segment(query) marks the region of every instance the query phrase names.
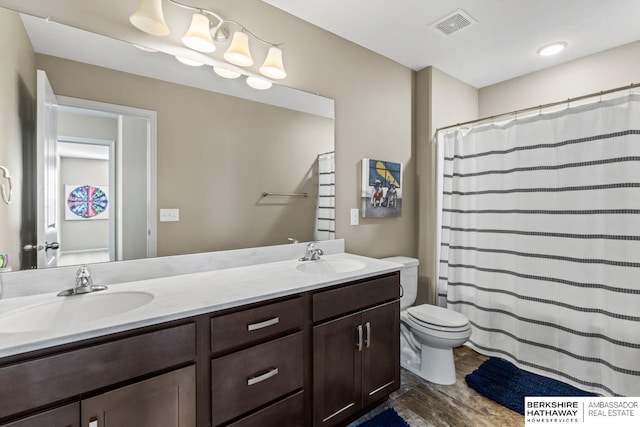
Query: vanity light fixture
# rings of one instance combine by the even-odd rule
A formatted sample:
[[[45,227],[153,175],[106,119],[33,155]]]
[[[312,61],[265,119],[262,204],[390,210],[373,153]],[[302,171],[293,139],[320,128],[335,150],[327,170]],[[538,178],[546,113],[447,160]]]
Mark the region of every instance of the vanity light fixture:
[[[187,33],[183,36],[182,40],[185,45],[190,48],[197,51],[206,53],[215,51],[216,47],[213,42],[210,31],[210,21],[204,14],[197,13],[192,16],[192,21]]]
[[[566,48],[568,42],[561,41],[557,41],[559,42],[554,42],[543,46],[538,49],[537,53],[542,56],[549,56],[554,55],[560,52]]]
[[[140,3],[138,8],[134,14],[130,16],[130,22],[139,29],[149,34],[160,36],[165,36],[169,34],[169,29],[164,19],[162,7],[162,0],[142,0]]]
[[[187,58],[179,56],[176,55],[175,58],[180,62],[186,65],[194,67],[198,67],[204,65],[202,62],[197,61]]]
[[[271,88],[273,84],[272,82],[268,80],[261,77],[255,76],[249,76],[246,80],[247,85],[248,85],[253,88],[259,90],[265,90]]]
[[[216,50],[215,42],[226,42],[232,33],[231,43],[223,55],[224,59],[232,64],[243,67],[251,67],[254,63],[249,46],[249,37],[269,47],[267,57],[259,69],[260,73],[271,79],[283,79],[287,75],[283,65],[281,44],[268,42],[260,38],[236,21],[226,20],[216,13],[212,11],[188,5],[175,0],[165,0],[173,5],[194,11],[190,27],[182,39],[183,43],[188,47],[199,52],[210,53]],[[164,19],[162,5],[162,0],[140,0],[139,8],[130,16],[130,22],[137,28],[146,33],[158,36],[164,36],[169,34],[169,29]],[[256,77],[263,82],[257,85],[271,87],[272,82]],[[235,31],[230,30],[233,26]]]
[[[229,79],[234,79],[238,77],[240,77],[241,73],[225,68],[218,66],[213,66],[213,69],[215,73],[221,77]]]
[[[249,49],[249,41],[247,33],[238,31],[233,34],[231,43],[224,55],[225,59],[232,64],[245,67],[252,66],[254,62]]]

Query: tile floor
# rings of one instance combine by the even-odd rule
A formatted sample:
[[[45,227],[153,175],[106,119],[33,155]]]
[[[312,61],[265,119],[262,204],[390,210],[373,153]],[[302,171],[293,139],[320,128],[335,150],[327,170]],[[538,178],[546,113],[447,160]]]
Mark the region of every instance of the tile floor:
[[[388,400],[379,407],[367,414],[367,419],[388,407],[392,407],[413,427],[524,427],[524,417],[517,413],[498,404],[476,392],[467,386],[463,377],[476,369],[487,357],[465,346],[454,349],[457,378],[456,385],[445,386],[431,383],[403,369],[401,371],[401,388],[392,394]]]

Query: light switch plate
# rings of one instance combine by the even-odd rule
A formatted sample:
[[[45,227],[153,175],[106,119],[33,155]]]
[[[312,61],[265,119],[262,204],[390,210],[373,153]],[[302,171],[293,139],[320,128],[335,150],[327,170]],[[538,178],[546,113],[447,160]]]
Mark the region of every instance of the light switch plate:
[[[350,212],[350,224],[353,225],[359,225],[359,209],[351,209]]]
[[[160,209],[160,214],[159,221],[162,222],[175,222],[179,221],[179,209]]]

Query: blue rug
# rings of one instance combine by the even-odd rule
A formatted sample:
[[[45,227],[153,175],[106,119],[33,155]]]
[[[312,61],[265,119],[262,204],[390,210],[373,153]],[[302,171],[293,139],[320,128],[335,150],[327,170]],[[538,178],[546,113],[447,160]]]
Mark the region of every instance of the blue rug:
[[[367,421],[363,423],[358,425],[357,427],[410,427],[408,423],[401,417],[397,413],[393,408],[389,408]]]
[[[465,378],[468,386],[481,394],[514,411],[524,415],[524,396],[597,396],[597,394],[587,392],[557,380],[522,370],[511,363],[499,358],[492,357],[487,360],[475,371],[469,374]]]

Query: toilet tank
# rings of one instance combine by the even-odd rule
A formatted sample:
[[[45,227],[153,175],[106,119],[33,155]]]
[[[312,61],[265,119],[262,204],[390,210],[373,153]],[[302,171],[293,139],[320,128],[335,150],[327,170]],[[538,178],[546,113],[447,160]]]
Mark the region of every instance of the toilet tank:
[[[419,261],[414,258],[398,256],[383,258],[381,260],[402,264],[403,268],[400,271],[400,281],[403,292],[400,300],[401,310],[404,310],[414,304],[417,296],[418,270]]]

